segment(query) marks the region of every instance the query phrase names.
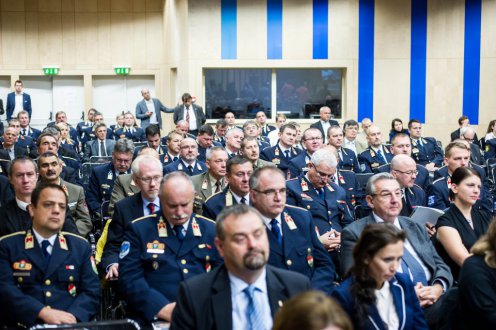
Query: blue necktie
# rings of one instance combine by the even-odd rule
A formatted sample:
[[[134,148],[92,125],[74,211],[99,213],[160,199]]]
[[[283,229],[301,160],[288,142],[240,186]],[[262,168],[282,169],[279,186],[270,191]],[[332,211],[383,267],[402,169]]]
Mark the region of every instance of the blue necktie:
[[[190,174],[193,175],[193,167],[190,165],[187,167]]]
[[[282,235],[276,219],[272,219],[270,223],[271,225],[271,231],[275,237],[279,245],[282,245]]]
[[[420,152],[421,153],[425,155],[426,155],[426,151],[425,148],[422,143],[420,139],[419,138],[417,145]]]
[[[386,160],[382,154],[382,152],[380,148],[377,152],[377,158],[381,164],[383,164],[387,163]]]
[[[322,200],[325,201],[325,192],[323,188],[319,189],[316,189],[317,192]]]
[[[285,152],[285,156],[288,161],[290,160],[290,154],[289,150],[286,150]]]
[[[43,240],[41,244],[42,252],[45,259],[45,264],[49,264],[48,263],[50,259],[50,255],[51,256],[48,250],[48,247],[52,246],[48,240]]]
[[[246,311],[246,317],[249,324],[248,325],[247,329],[256,330],[265,329],[261,307],[258,305],[256,300],[254,296],[256,289],[253,285],[249,285],[242,291],[246,294],[248,301],[248,305]]]
[[[415,284],[421,282],[424,286],[428,285],[424,270],[420,264],[415,258],[408,250],[406,247],[403,250],[403,255],[401,264],[402,266],[403,273],[408,274],[408,269],[413,277],[413,283]]]
[[[177,239],[182,242],[185,236],[183,232],[183,226],[181,225],[175,225],[173,228],[174,232],[175,231]]]

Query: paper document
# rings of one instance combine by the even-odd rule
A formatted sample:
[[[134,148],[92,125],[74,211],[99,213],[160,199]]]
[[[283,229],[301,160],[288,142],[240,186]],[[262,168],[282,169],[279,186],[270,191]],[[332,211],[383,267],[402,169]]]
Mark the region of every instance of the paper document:
[[[412,220],[417,223],[422,224],[424,225],[428,223],[432,225],[436,224],[439,217],[444,214],[444,211],[438,209],[420,206],[416,206],[411,216]]]

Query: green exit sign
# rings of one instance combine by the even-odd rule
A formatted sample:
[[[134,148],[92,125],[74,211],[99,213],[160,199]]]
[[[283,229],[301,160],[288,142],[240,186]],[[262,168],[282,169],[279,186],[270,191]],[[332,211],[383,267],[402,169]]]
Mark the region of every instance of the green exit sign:
[[[44,76],[45,75],[58,75],[60,71],[60,68],[58,67],[43,67]]]
[[[131,68],[129,67],[116,67],[118,66],[114,67],[114,71],[116,75],[128,75],[130,72]]]

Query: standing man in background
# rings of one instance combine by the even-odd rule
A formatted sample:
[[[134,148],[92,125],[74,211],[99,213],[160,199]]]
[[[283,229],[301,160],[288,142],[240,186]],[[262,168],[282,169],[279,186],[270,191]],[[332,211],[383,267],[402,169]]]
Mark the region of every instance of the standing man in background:
[[[142,97],[143,95],[143,100],[137,103],[135,112],[136,118],[141,120],[141,128],[145,129],[151,124],[157,124],[161,129],[162,125],[162,120],[160,111],[167,113],[172,113],[174,110],[166,108],[157,98],[151,98],[150,91],[145,88],[141,90]]]
[[[23,84],[21,80],[16,80],[14,84],[15,92],[8,93],[6,109],[7,113],[7,122],[13,117],[17,117],[18,113],[23,110],[27,111],[30,118],[32,114],[31,100],[30,95],[23,92]]]
[[[192,103],[192,96],[188,93],[184,93],[182,96],[182,100],[183,104],[178,106],[174,109],[174,113],[173,120],[176,125],[178,121],[183,120],[187,121],[189,124],[189,133],[195,136],[199,135],[198,134],[198,130],[206,121],[206,117],[204,113],[202,108]]]

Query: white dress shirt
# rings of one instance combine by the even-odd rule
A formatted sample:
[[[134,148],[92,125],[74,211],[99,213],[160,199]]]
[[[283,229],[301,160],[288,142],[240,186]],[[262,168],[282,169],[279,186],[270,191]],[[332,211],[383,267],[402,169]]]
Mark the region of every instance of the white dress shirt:
[[[383,322],[387,325],[387,329],[399,329],[399,319],[394,303],[393,296],[390,290],[390,285],[388,281],[385,281],[382,288],[375,290],[376,302],[376,306],[378,310],[380,316]]]
[[[156,124],[158,123],[156,111],[154,104],[153,99],[149,99],[151,100],[145,100],[145,103],[149,112],[152,112],[152,114],[149,118],[150,120],[150,124]]]
[[[197,124],[196,117],[193,106],[192,104],[189,108],[189,130],[192,131],[196,130],[198,129]],[[187,112],[188,111],[185,105],[184,107],[184,115],[183,119],[186,120]]]

